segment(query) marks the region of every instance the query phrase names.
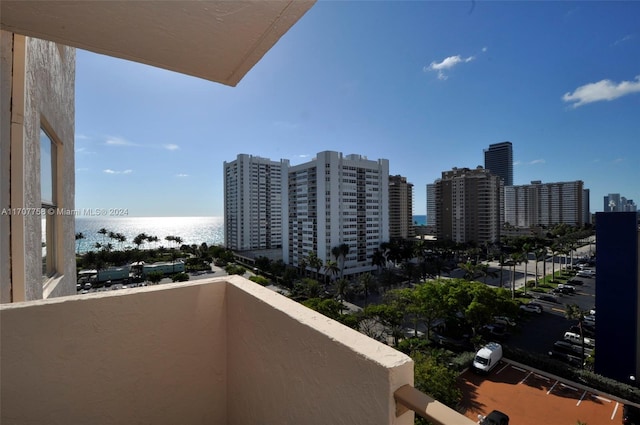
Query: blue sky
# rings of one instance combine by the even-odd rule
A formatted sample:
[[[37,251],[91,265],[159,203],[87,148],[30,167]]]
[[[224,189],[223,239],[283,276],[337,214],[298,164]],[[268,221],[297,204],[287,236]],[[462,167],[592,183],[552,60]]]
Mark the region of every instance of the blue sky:
[[[223,212],[223,161],[233,161],[240,152],[300,164],[324,149],[365,155],[370,159],[389,158],[391,174],[405,175],[414,185],[414,214],[426,214],[426,186],[452,167],[475,167],[484,163],[483,150],[493,143],[511,140],[514,151],[514,184],[583,180],[591,192],[591,212],[603,210],[603,196],[613,192],[640,202],[640,2],[403,2],[319,1],[234,88],[155,68],[78,50],[76,76],[76,208],[127,208],[130,216],[221,216]]]

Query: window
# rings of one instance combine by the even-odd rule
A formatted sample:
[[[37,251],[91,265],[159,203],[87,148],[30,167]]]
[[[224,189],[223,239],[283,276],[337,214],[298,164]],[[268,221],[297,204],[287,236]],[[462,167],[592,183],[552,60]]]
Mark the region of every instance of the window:
[[[43,282],[56,273],[56,269],[55,265],[56,259],[56,228],[55,224],[56,196],[56,183],[57,170],[56,164],[57,152],[56,145],[44,129],[41,128],[40,135],[40,177],[42,217],[42,270]],[[54,213],[48,213],[53,209]]]

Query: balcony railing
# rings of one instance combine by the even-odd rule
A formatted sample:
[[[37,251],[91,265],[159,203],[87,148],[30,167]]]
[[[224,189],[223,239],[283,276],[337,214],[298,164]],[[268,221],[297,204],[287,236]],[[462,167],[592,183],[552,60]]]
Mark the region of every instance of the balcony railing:
[[[0,306],[1,342],[0,423],[5,424],[124,424],[129,423],[178,424],[413,424],[413,415],[401,406],[406,406],[428,417],[433,423],[464,424],[473,422],[413,389],[413,362],[409,357],[265,288],[238,276],[179,283]]]

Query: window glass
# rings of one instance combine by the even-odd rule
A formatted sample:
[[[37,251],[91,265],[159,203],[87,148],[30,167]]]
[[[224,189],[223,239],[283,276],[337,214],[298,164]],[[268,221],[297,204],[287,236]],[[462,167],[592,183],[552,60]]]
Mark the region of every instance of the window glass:
[[[56,145],[45,131],[41,128],[40,135],[40,149],[41,205],[43,214],[41,218],[42,237],[42,271],[43,281],[56,274],[55,261],[55,241],[56,235],[55,218],[55,214],[48,214],[47,210],[56,208],[56,195],[55,191],[56,171]]]

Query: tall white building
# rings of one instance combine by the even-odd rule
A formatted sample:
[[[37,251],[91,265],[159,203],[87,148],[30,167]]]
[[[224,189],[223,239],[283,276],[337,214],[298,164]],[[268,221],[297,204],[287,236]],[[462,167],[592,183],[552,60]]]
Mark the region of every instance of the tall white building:
[[[505,222],[517,227],[523,227],[552,226],[558,224],[567,224],[575,226],[583,226],[585,222],[585,207],[583,182],[579,181],[544,183],[540,181],[532,181],[530,185],[511,186],[505,187]]]
[[[224,210],[225,246],[229,249],[241,251],[282,248],[283,240],[283,185],[286,181],[286,177],[289,164],[288,160],[275,161],[265,158],[244,154],[240,154],[234,162],[224,162]]]
[[[345,155],[331,151],[319,152],[312,161],[289,168],[288,179],[288,203],[285,207],[284,216],[288,218],[288,224],[284,227],[283,244],[283,258],[285,262],[298,267],[301,259],[307,258],[310,252],[315,252],[324,263],[333,258],[331,252],[332,248],[345,244],[349,246],[349,252],[344,261],[343,275],[354,274],[373,270],[371,259],[374,251],[381,243],[389,240],[389,197],[388,193],[389,173],[389,164],[387,159],[369,160],[359,155]]]

